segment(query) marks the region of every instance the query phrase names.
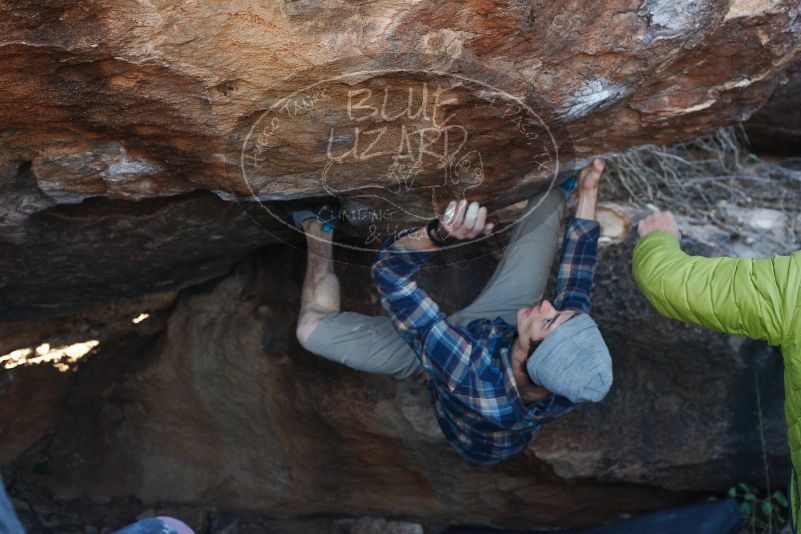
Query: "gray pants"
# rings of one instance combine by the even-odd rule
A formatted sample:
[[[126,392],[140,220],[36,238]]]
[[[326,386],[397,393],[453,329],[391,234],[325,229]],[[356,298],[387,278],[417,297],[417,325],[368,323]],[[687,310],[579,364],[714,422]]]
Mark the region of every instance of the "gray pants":
[[[542,193],[529,200],[525,211],[526,215],[511,230],[510,242],[493,275],[477,298],[467,307],[449,316],[448,321],[454,325],[466,325],[475,319],[500,317],[510,324],[516,324],[516,312],[521,308],[533,305],[542,299],[559,239],[560,225],[564,202],[558,188]],[[352,312],[341,312],[326,315],[314,329],[304,346],[311,352],[361,371],[391,375],[400,380],[422,371],[422,366],[416,354],[397,332],[389,318],[384,315],[370,316]]]

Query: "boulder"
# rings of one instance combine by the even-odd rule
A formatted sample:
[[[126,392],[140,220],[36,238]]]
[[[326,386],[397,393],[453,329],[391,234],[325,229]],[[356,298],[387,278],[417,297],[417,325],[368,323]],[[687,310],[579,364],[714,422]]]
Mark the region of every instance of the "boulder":
[[[362,3],[304,1],[154,4],[107,0],[40,2],[24,0],[0,9],[0,279],[1,320],[71,311],[80,306],[182,286],[222,274],[256,245],[265,245],[287,228],[285,218],[269,201],[337,195],[351,213],[369,210],[361,237],[370,236],[370,219],[392,212],[390,226],[421,220],[441,211],[443,200],[466,192],[495,209],[510,205],[562,178],[560,172],[592,156],[642,144],[678,142],[748,117],[774,90],[784,70],[799,57],[801,18],[796,0],[592,1],[497,3],[466,2],[445,4],[378,0]],[[231,202],[258,199],[255,227]]]

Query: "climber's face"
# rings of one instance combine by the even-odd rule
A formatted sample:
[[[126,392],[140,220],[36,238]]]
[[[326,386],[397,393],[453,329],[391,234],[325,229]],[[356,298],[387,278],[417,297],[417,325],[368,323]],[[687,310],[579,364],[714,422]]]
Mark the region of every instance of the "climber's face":
[[[547,394],[548,390],[532,383],[527,373],[526,365],[533,348],[543,339],[576,314],[574,311],[557,311],[548,300],[543,300],[533,306],[519,309],[516,316],[518,334],[515,339],[511,355],[511,365],[518,391],[525,402],[533,402],[542,398]]]
[[[560,311],[556,310],[548,300],[543,299],[536,305],[529,307],[519,309],[517,313],[517,328],[521,346],[528,348],[532,344],[542,340],[566,321],[577,313],[571,310]]]

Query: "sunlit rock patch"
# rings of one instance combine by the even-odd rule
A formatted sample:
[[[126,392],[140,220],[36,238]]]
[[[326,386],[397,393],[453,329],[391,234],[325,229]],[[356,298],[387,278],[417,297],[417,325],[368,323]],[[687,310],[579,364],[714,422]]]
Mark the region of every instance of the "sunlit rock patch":
[[[71,367],[99,344],[99,340],[88,340],[68,345],[51,347],[49,343],[43,343],[35,347],[27,347],[15,350],[7,354],[0,356],[0,363],[6,370],[23,365],[32,365],[49,364],[63,372],[67,372]]]

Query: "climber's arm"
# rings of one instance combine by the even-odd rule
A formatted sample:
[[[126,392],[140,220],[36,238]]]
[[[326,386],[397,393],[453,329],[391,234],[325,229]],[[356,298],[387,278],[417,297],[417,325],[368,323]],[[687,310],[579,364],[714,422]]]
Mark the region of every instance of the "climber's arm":
[[[372,269],[372,275],[376,283],[381,299],[382,305],[397,329],[408,342],[414,346],[415,340],[422,343],[429,331],[434,325],[443,320],[444,316],[437,305],[412,279],[424,262],[439,248],[432,240],[423,226],[407,230],[388,236],[384,243],[384,247]],[[463,199],[458,203],[454,201],[449,204],[438,228],[444,234],[457,240],[474,238],[481,233],[491,230],[492,225],[487,225],[486,220],[487,210],[474,202],[470,205]]]
[[[433,251],[416,250],[399,242],[397,234],[385,239],[384,246],[370,272],[377,287],[382,307],[402,337],[410,344],[414,346],[416,342],[421,342],[433,325],[442,320],[445,316],[434,301],[428,295],[413,279],[423,263],[432,255]]]
[[[554,307],[559,310],[572,310],[588,314],[590,310],[590,294],[593,278],[593,272],[597,257],[597,245],[600,234],[600,225],[596,219],[596,209],[599,183],[604,164],[603,160],[595,159],[592,165],[586,168],[578,175],[559,187],[568,196],[574,188],[578,187],[578,203],[575,217],[567,225],[563,238],[555,290]]]
[[[600,226],[597,221],[583,218],[574,218],[568,223],[564,236],[555,289],[554,307],[559,310],[574,310],[578,312],[589,313],[590,309],[590,295],[593,279],[593,272],[597,256],[597,244],[600,233]]]
[[[403,339],[411,346],[420,357],[427,372],[447,384],[458,384],[470,366],[473,344],[468,332],[452,326],[436,303],[412,278],[419,270],[422,263],[432,255],[432,251],[422,251],[402,246],[391,237],[385,241],[386,246],[380,253],[371,271],[379,293],[382,307]]]
[[[389,236],[385,241],[384,246],[370,272],[378,289],[381,305],[404,340],[420,354],[425,353],[424,364],[430,372],[436,372],[443,381],[457,381],[465,370],[472,353],[472,342],[466,331],[451,326],[437,304],[413,279],[420,267],[438,248],[426,235],[424,229],[416,229]],[[486,209],[477,207],[468,209],[466,201],[457,205],[454,201],[446,214],[447,220],[442,222],[443,229],[456,239],[473,238],[480,233],[490,231],[491,225],[486,225]]]

